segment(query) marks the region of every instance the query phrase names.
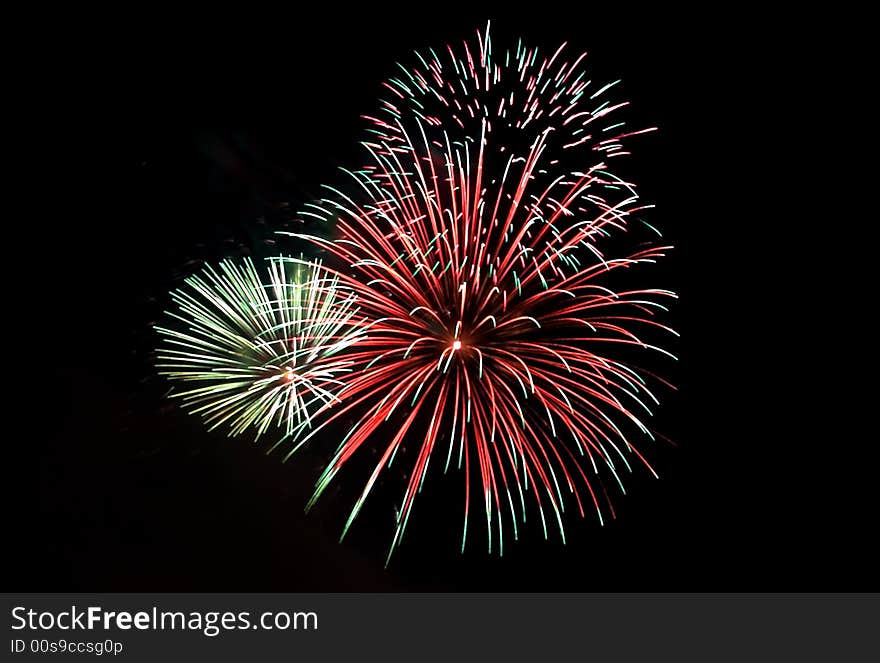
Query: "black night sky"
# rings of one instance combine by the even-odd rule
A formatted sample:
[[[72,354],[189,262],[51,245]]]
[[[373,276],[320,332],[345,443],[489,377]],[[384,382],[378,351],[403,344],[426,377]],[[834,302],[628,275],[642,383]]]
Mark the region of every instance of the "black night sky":
[[[798,330],[819,324],[804,293],[818,286],[786,266],[798,248],[796,221],[778,210],[773,157],[761,164],[763,138],[752,131],[774,84],[752,78],[759,27],[752,35],[715,18],[605,10],[492,12],[460,13],[437,6],[418,14],[376,10],[346,16],[341,5],[321,16],[266,15],[177,23],[171,16],[121,20],[111,29],[68,34],[57,52],[55,102],[67,139],[39,156],[54,165],[43,181],[44,196],[58,199],[69,184],[76,193],[34,227],[26,251],[41,251],[32,285],[52,313],[37,335],[43,354],[27,431],[12,436],[35,456],[18,516],[9,590],[26,591],[734,591],[877,590],[876,494],[868,478],[867,440],[831,414],[838,401],[820,395],[822,353],[799,340]],[[660,132],[634,140],[626,168],[654,209],[649,217],[677,247],[655,277],[681,294],[670,318],[682,336],[675,348],[682,361],[663,368],[681,388],[666,393],[653,426],[674,441],[647,447],[660,481],[640,470],[628,479],[629,494],[615,500],[619,518],[605,527],[569,514],[565,546],[552,531],[545,542],[536,522],[500,557],[487,554],[482,531],[476,531],[461,555],[462,475],[429,474],[401,546],[387,569],[382,568],[402,482],[380,490],[343,543],[337,541],[352,501],[348,493],[329,491],[308,516],[303,511],[315,479],[338,440],[327,439],[285,464],[264,445],[205,432],[200,422],[164,400],[167,385],[154,374],[151,326],[168,302],[167,291],[207,260],[274,252],[273,231],[296,224],[293,211],[339,177],[336,167],[357,162],[364,123],[358,116],[375,108],[381,81],[416,50],[469,38],[489,19],[497,48],[518,38],[551,50],[562,41],[589,53],[588,65],[598,78],[623,80],[621,94],[632,102],[631,122],[659,126]]]

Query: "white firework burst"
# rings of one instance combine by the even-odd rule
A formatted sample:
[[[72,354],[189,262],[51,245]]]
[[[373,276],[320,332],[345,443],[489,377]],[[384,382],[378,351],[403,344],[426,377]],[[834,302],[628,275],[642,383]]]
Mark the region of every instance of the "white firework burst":
[[[252,260],[226,260],[186,279],[184,286],[170,293],[173,304],[164,325],[155,327],[160,337],[157,354],[157,370],[175,384],[170,396],[181,400],[186,410],[202,416],[212,430],[225,425],[233,437],[252,429],[258,437],[271,428],[281,428],[287,436],[310,426],[312,412],[333,402],[342,384],[338,377],[351,370],[350,363],[338,354],[366,333],[356,318],[358,310],[353,293],[343,288],[318,262],[312,263],[299,259],[279,257],[268,259],[268,282],[263,282]]]

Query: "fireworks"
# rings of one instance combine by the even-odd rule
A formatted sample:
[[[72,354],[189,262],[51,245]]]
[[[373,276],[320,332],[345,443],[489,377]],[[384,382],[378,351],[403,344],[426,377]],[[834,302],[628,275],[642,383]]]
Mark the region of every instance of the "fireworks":
[[[232,434],[281,428],[280,440],[293,441],[288,456],[333,424],[348,428],[317,484],[310,507],[353,458],[371,449],[377,458],[344,527],[345,536],[380,476],[397,458],[408,474],[388,555],[399,545],[430,465],[463,470],[463,550],[474,503],[484,512],[490,550],[502,550],[508,528],[515,538],[530,513],[538,515],[545,538],[554,524],[565,541],[563,512],[572,504],[581,517],[593,510],[601,523],[614,513],[608,485],[623,489],[623,476],[635,462],[653,470],[639,449],[639,440],[653,437],[644,420],[658,401],[653,390],[666,381],[633,363],[646,351],[670,355],[653,338],[674,331],[661,322],[670,290],[641,287],[631,274],[662,257],[670,247],[656,243],[660,233],[640,218],[645,209],[632,182],[612,171],[613,160],[628,154],[625,139],[654,129],[631,130],[618,115],[628,103],[614,100],[617,83],[594,82],[584,68],[584,55],[568,58],[564,45],[546,56],[521,44],[495,57],[488,31],[461,48],[416,55],[417,64],[385,83],[386,98],[368,120],[365,163],[348,173],[350,186],[308,205],[302,213],[335,229],[332,238],[293,233],[325,251],[333,268],[280,258],[269,261],[269,284],[262,283],[253,264],[225,262],[187,280],[186,287],[174,292],[170,326],[160,328],[159,371],[184,388],[173,394],[214,427],[228,425]]]
[[[652,436],[642,418],[650,412],[656,378],[632,364],[630,349],[666,352],[646,340],[658,332],[674,332],[654,318],[671,291],[623,286],[622,273],[660,259],[669,247],[651,244],[620,252],[635,224],[655,231],[638,219],[643,210],[633,184],[611,172],[608,162],[627,153],[623,139],[635,134],[612,114],[627,104],[609,99],[615,85],[593,83],[582,69],[583,55],[567,61],[562,47],[545,57],[520,45],[495,60],[488,35],[479,35],[475,46],[417,57],[418,65],[385,84],[390,95],[370,121],[367,164],[349,173],[354,186],[308,206],[304,214],[335,224],[334,239],[297,234],[326,249],[338,267],[333,273],[356,297],[371,330],[344,353],[350,367],[333,410],[321,407],[322,424],[298,439],[301,446],[332,421],[354,422],[317,484],[312,504],[353,456],[369,445],[378,449],[378,458],[342,532],[347,532],[381,473],[392,463],[406,440],[409,475],[388,557],[399,544],[432,459],[446,471],[453,467],[464,469],[463,549],[473,502],[485,512],[490,552],[495,536],[500,550],[509,525],[515,538],[531,507],[537,511],[546,537],[550,518],[564,539],[563,510],[569,501],[583,517],[587,510],[614,515],[605,483],[619,484],[633,459],[651,469],[632,438]]]
[[[350,363],[337,355],[360,337],[353,296],[339,288],[337,280],[324,272],[320,265],[276,257],[269,261],[268,284],[264,284],[251,260],[239,264],[229,259],[187,279],[184,287],[171,293],[174,309],[167,313],[167,326],[155,327],[161,338],[157,361],[158,371],[180,387],[172,396],[181,399],[187,409],[203,416],[212,429],[225,424],[233,436],[252,428],[258,436],[277,425],[288,435],[311,424],[311,412],[332,401],[341,384],[340,377],[350,370]]]

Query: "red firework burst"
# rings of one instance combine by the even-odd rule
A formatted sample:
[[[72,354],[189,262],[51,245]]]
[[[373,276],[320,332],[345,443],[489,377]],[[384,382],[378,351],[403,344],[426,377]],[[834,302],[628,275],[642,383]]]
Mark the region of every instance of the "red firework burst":
[[[632,457],[651,467],[630,439],[632,433],[651,436],[640,417],[655,398],[645,379],[653,377],[630,364],[625,346],[664,351],[642,339],[648,329],[672,330],[654,319],[661,298],[675,296],[664,289],[615,289],[616,275],[633,266],[656,261],[670,247],[649,245],[616,258],[601,250],[613,236],[622,236],[642,209],[633,185],[609,171],[608,159],[625,154],[621,140],[634,133],[603,119],[622,105],[603,101],[610,86],[593,85],[578,69],[584,56],[564,63],[562,46],[548,59],[520,46],[494,63],[489,38],[478,35],[477,58],[466,45],[459,59],[450,47],[448,60],[419,58],[422,65],[385,84],[395,95],[371,121],[375,138],[365,145],[371,157],[364,168],[349,173],[356,185],[348,194],[336,191],[305,213],[336,224],[334,239],[299,235],[325,248],[341,265],[337,276],[356,293],[369,333],[345,356],[355,367],[322,425],[354,415],[355,421],[319,481],[310,507],[349,460],[367,445],[379,448],[378,460],[345,526],[347,532],[383,469],[391,463],[406,438],[417,446],[388,557],[399,543],[432,457],[465,470],[463,548],[475,486],[485,510],[490,552],[494,530],[502,547],[505,522],[516,528],[526,517],[526,494],[532,497],[547,536],[546,511],[551,512],[564,540],[562,512],[566,493],[583,516],[587,509],[613,514],[602,476],[616,478]]]

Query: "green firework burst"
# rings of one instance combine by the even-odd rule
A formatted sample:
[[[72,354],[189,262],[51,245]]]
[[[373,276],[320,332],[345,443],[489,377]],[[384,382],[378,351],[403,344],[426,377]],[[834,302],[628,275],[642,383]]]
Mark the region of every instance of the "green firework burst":
[[[288,436],[310,425],[312,411],[331,403],[342,384],[337,377],[349,371],[351,363],[336,355],[362,336],[354,297],[318,264],[282,257],[268,259],[268,282],[263,282],[252,260],[223,260],[217,268],[206,266],[201,272],[186,279],[184,286],[170,293],[173,305],[166,313],[166,322],[155,327],[160,337],[157,354],[157,370],[174,384],[171,397],[181,400],[186,410],[202,416],[212,430],[225,425],[233,437],[251,429],[258,436],[277,426]]]

